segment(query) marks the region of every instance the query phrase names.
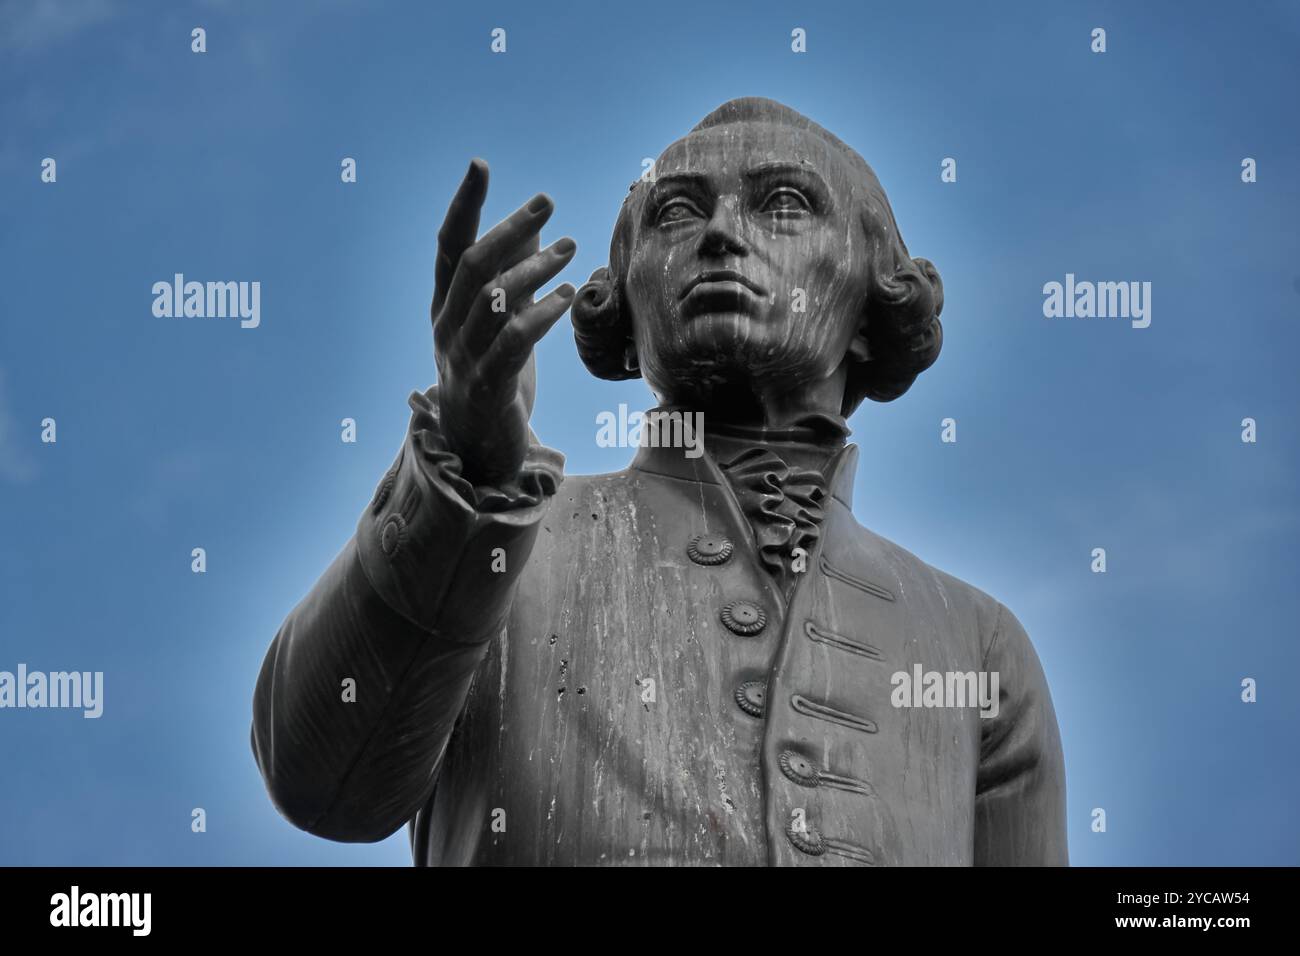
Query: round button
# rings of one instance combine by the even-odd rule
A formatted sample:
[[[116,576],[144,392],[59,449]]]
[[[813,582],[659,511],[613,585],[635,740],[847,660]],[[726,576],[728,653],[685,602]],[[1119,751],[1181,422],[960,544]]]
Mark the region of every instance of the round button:
[[[763,715],[765,702],[765,681],[754,680],[742,683],[737,688],[735,694],[736,701],[741,710],[752,716],[759,717]]]
[[[695,563],[706,566],[713,566],[725,563],[732,555],[734,548],[733,543],[724,536],[716,534],[700,534],[691,540],[688,546],[688,555]]]
[[[744,636],[751,636],[760,632],[764,627],[767,620],[766,614],[759,606],[743,601],[737,601],[729,604],[721,610],[721,619],[725,626],[734,633]]]
[[[819,832],[812,826],[805,824],[801,830],[797,828],[793,821],[787,829],[787,835],[791,843],[803,853],[813,856],[819,856],[824,854],[826,850],[825,844]]]
[[[387,502],[391,494],[396,479],[396,475],[395,471],[390,471],[385,476],[376,492],[373,504],[374,513],[378,513]]]
[[[399,515],[394,514],[389,517],[381,529],[380,540],[381,548],[385,554],[391,558],[397,553],[405,539],[406,527],[404,519]]]
[[[778,760],[780,768],[786,777],[799,785],[809,787],[816,787],[819,783],[819,775],[813,764],[801,755],[791,750],[785,750],[779,756]]]

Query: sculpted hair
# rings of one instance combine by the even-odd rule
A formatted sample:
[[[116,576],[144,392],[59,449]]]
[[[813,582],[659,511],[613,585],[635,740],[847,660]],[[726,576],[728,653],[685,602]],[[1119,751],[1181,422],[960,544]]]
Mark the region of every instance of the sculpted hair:
[[[889,202],[873,171],[860,155],[824,128],[788,107],[764,98],[743,98],[727,102],[704,118],[691,132],[731,123],[749,121],[783,124],[814,133],[835,148],[861,176],[860,219],[868,244],[872,280],[865,313],[868,355],[851,368],[841,411],[847,416],[866,398],[885,403],[904,394],[920,373],[933,365],[942,347],[942,282],[934,265],[926,259],[911,257],[900,235]],[[633,235],[634,214],[645,183],[634,181],[619,213],[610,246],[609,265],[596,270],[578,292],[571,310],[578,352],[587,368],[597,377],[617,381],[641,376],[633,349],[632,320],[622,302]]]

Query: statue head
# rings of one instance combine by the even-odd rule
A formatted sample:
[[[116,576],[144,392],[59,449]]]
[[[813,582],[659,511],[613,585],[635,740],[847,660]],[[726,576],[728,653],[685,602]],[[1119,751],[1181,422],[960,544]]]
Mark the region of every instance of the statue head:
[[[617,218],[607,267],[599,268],[579,291],[571,312],[580,356],[595,376],[615,380],[643,376],[661,403],[705,407],[731,406],[812,386],[830,394],[846,417],[866,398],[887,402],[903,394],[940,353],[943,292],[939,275],[930,261],[909,256],[884,192],[872,170],[858,154],[825,129],[788,107],[767,99],[743,97],[718,107],[659,157],[650,174],[632,185]]]

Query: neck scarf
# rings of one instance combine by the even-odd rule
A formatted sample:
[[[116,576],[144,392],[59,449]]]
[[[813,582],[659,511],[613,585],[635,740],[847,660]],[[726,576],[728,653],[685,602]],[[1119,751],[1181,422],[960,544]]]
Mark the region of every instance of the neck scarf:
[[[818,539],[829,494],[824,469],[842,445],[848,431],[841,419],[820,416],[785,430],[715,427],[710,430],[714,453],[743,513],[751,524],[762,565],[776,578],[788,596],[798,576],[792,569],[795,548],[810,555]]]

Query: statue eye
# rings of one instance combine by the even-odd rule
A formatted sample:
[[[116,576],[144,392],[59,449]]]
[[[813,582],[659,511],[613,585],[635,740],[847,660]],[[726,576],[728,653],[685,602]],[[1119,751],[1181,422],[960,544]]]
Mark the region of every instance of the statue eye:
[[[782,187],[772,191],[764,201],[761,211],[767,213],[772,213],[781,216],[788,216],[797,215],[811,211],[811,205],[801,192],[791,187]]]
[[[694,204],[683,198],[675,198],[669,200],[659,207],[655,220],[656,224],[662,225],[675,223],[702,216]]]

